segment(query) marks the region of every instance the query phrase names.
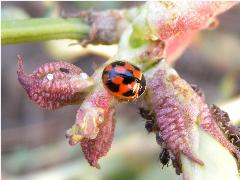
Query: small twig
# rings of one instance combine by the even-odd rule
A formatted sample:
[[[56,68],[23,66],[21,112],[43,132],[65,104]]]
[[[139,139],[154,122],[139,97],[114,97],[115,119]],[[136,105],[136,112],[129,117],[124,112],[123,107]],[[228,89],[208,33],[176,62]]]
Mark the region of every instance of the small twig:
[[[2,32],[1,36],[2,44],[10,44],[25,43],[61,39],[72,39],[79,40],[83,46],[85,46],[90,43],[93,44],[113,44],[118,42],[122,33],[132,19],[132,17],[138,13],[137,8],[133,8],[128,10],[110,10],[98,12],[96,11],[83,11],[75,15],[66,15],[62,10],[61,18],[41,18],[18,20],[8,20],[2,21]]]
[[[83,22],[78,18],[71,18],[67,19],[59,18],[34,18],[36,19],[13,20],[8,20],[2,21],[2,32],[1,36],[2,44],[7,44],[26,43],[40,41],[59,39],[72,39],[81,40],[87,37],[90,28],[88,24]]]

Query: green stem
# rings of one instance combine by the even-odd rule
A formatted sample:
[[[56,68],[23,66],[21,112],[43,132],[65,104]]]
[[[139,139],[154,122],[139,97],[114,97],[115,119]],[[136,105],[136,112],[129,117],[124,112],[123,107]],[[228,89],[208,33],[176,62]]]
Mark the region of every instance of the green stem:
[[[87,24],[82,22],[79,18],[70,18],[66,19],[60,18],[34,18],[36,19],[13,20],[8,20],[2,21],[2,29],[1,38],[2,44],[7,44],[26,43],[40,41],[59,39],[74,39],[79,40],[87,37],[90,28]]]

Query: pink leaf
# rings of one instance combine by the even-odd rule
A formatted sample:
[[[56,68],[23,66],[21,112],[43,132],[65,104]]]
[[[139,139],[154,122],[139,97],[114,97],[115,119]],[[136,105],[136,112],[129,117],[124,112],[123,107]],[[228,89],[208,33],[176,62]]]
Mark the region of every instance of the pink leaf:
[[[192,39],[196,36],[197,32],[198,31],[193,31],[189,32],[184,32],[180,33],[177,35],[173,36],[173,37],[166,40],[165,41],[165,46],[166,44],[165,51],[165,56],[167,60],[168,63],[170,64],[175,62],[189,45],[192,41]]]
[[[145,37],[140,37],[143,38],[150,39],[154,41],[162,41],[166,46],[151,47],[151,49],[158,49],[158,52],[164,52],[160,48],[164,48],[165,50],[164,54],[158,54],[158,56],[162,55],[166,58],[168,63],[172,63],[180,56],[190,43],[195,35],[200,31],[206,29],[211,29],[216,26],[216,16],[222,13],[238,3],[240,2],[236,2],[206,1],[190,1],[180,2],[174,1],[172,2],[165,1],[161,2],[147,2],[148,14],[147,13],[148,29],[150,30],[146,30]]]
[[[230,2],[212,1],[185,1],[180,3],[176,1],[171,2],[167,2],[149,2],[148,5],[149,12],[148,15],[148,22],[151,29],[155,29],[151,32],[161,40],[165,40],[170,38],[180,33],[191,31],[206,29],[212,22],[214,17],[222,13],[238,3],[239,2],[234,2],[228,1]]]
[[[181,154],[185,155],[191,160],[199,164],[203,165],[204,158],[202,161],[193,153],[192,148],[195,142],[193,141],[194,137],[193,125],[195,124],[198,125],[211,135],[225,147],[231,152],[235,154],[239,160],[240,156],[240,151],[226,138],[221,130],[217,124],[214,116],[212,115],[208,106],[204,101],[204,98],[199,96],[200,92],[195,92],[189,84],[178,76],[178,74],[172,69],[167,66],[162,62],[161,66],[158,66],[154,73],[146,75],[147,81],[149,101],[153,111],[155,112],[157,124],[161,135],[171,153],[177,157]]]
[[[99,169],[100,167],[98,163],[98,161],[101,157],[106,155],[110,148],[112,143],[114,132],[115,123],[113,117],[115,111],[112,109],[107,110],[105,116],[106,117],[104,121],[100,126],[100,130],[96,138],[94,139],[84,139],[81,141],[81,145],[83,153],[84,153],[85,157],[88,161],[90,165],[95,167]]]
[[[23,61],[19,55],[18,57],[18,62],[19,68],[17,72],[18,76],[18,79],[20,83],[26,91],[30,99],[32,100],[42,107],[49,109],[56,109],[61,107],[65,105],[72,104],[80,103],[87,94],[86,90],[88,90],[93,84],[93,80],[92,80],[76,66],[72,64],[65,62],[57,61],[59,62],[52,62],[44,64],[37,69],[30,75],[25,75],[23,67]]]
[[[76,116],[76,122],[71,129],[68,130],[66,135],[69,140],[69,145],[74,145],[80,142],[83,152],[90,165],[100,169],[100,167],[98,164],[98,160],[108,152],[110,148],[113,137],[114,130],[115,124],[114,117],[115,108],[114,110],[113,97],[104,89],[100,89],[99,89],[92,93],[85,101],[79,109]]]
[[[219,127],[217,123],[218,118],[211,110],[206,104],[203,108],[203,110],[204,110],[202,114],[202,120],[200,124],[200,125],[204,130],[210,134],[219,142],[226,148],[231,152],[235,154],[238,160],[240,161],[240,149],[237,149],[237,147],[233,145],[235,144],[230,143],[230,141],[226,139],[225,135],[223,133]]]
[[[197,115],[200,111],[197,109],[199,104],[198,105],[196,101],[197,94],[193,91],[189,85],[176,74],[171,72],[167,72],[165,66],[160,68],[152,75],[147,77],[147,84],[148,88],[149,102],[156,116],[156,122],[159,128],[160,133],[170,152],[178,158],[182,154],[186,155],[189,159],[203,166],[203,161],[197,158],[192,151],[192,144],[195,143],[191,141],[192,131],[193,124],[197,117]],[[180,99],[184,99],[186,101],[190,101],[182,103]]]

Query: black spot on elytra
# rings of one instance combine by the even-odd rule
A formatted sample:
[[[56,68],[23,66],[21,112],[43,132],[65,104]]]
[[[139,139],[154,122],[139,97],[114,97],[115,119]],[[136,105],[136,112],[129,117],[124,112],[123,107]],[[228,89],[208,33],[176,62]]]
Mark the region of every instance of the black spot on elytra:
[[[126,97],[133,96],[135,95],[135,92],[132,91],[134,90],[130,90],[122,94]]]
[[[61,72],[68,73],[69,73],[69,70],[65,68],[61,68],[59,69]]]
[[[112,67],[119,66],[124,66],[126,63],[122,61],[117,61],[112,63],[111,62]]]
[[[123,77],[124,81],[123,79],[123,84],[129,84],[135,81],[136,81],[136,79],[133,75],[133,72],[131,70],[127,70],[126,69],[125,74],[119,74],[119,76]]]
[[[135,81],[135,78],[131,76],[123,76],[123,84],[129,84]]]
[[[130,76],[133,76],[133,71],[131,70],[126,70],[126,74]]]
[[[118,92],[119,90],[119,85],[115,84],[111,81],[107,81],[106,85],[110,91],[111,90],[113,92]]]

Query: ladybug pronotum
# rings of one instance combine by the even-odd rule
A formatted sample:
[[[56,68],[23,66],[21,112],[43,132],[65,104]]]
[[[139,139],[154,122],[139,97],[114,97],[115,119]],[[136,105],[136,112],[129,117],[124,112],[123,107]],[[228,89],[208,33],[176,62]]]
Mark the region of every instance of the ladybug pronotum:
[[[146,81],[144,76],[141,70],[137,67],[127,62],[119,61],[115,61],[104,68],[102,75],[102,80],[105,87],[108,91],[111,94],[117,98],[121,100],[129,101],[133,100],[137,98],[144,93],[146,86]]]

